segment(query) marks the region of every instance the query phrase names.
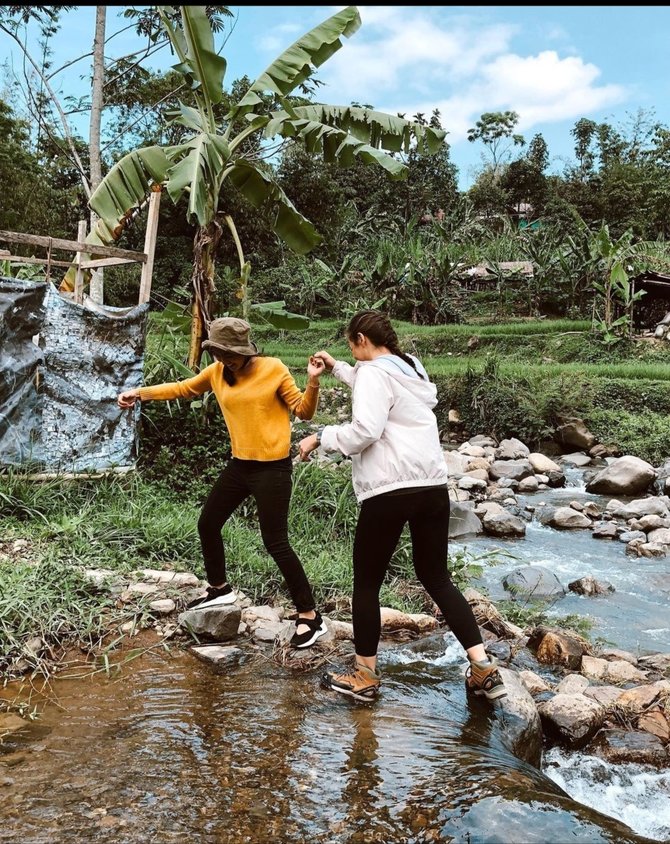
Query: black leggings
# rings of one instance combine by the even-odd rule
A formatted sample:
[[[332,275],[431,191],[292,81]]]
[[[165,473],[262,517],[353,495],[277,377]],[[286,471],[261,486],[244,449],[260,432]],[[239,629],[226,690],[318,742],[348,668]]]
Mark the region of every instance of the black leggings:
[[[449,495],[445,488],[437,488],[397,493],[385,493],[365,500],[362,504],[356,530],[353,555],[354,577],[352,608],[355,649],[358,655],[368,657],[376,656],[381,628],[379,594],[389,563],[399,541],[404,525],[408,522],[411,535],[414,567],[417,577],[439,608],[452,632],[466,650],[482,642],[481,634],[470,605],[452,581],[447,566],[449,511]]]
[[[226,570],[222,531],[223,526],[234,511],[249,495],[253,495],[257,505],[262,538],[266,549],[281,571],[298,612],[306,612],[316,608],[310,585],[300,561],[290,545],[288,537],[288,515],[292,486],[292,460],[288,457],[280,460],[270,461],[241,460],[233,457],[215,483],[203,507],[198,523],[198,527],[208,582],[217,586],[226,581]]]

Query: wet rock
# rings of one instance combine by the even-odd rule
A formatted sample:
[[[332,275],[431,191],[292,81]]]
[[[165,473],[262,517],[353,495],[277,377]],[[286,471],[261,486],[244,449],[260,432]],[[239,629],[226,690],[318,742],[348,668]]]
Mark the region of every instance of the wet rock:
[[[526,526],[523,520],[507,512],[503,514],[492,514],[486,513],[482,522],[484,532],[490,535],[500,537],[520,537],[525,536],[526,530]]]
[[[661,515],[651,514],[642,516],[639,520],[639,529],[648,532],[657,529],[666,528],[670,528],[670,519],[662,517]]]
[[[295,629],[295,623],[291,621],[282,622],[260,621],[257,625],[252,628],[252,636],[254,640],[262,642],[273,642],[277,639],[290,639]]]
[[[535,672],[528,670],[519,671],[519,677],[527,690],[531,695],[535,695],[539,693],[552,691],[552,688],[548,682]]]
[[[626,762],[666,767],[670,761],[668,751],[661,740],[656,736],[644,731],[629,731],[617,728],[603,730],[588,750],[612,763],[622,763]]]
[[[594,524],[593,526],[592,537],[596,539],[612,539],[616,538],[618,533],[616,523],[612,521],[602,521]]]
[[[587,516],[580,512],[574,510],[570,507],[557,507],[549,518],[548,523],[552,526],[559,529],[576,529],[591,527],[591,521]]]
[[[650,542],[642,543],[638,548],[639,555],[649,558],[657,558],[667,556],[669,546]]]
[[[502,584],[506,590],[513,594],[530,595],[534,598],[543,599],[561,597],[566,594],[566,590],[552,571],[540,566],[529,565],[515,570],[502,577]]]
[[[538,661],[547,664],[562,665],[574,671],[579,671],[586,656],[589,651],[589,644],[575,634],[569,634],[560,630],[539,626],[532,631],[529,638],[528,647],[536,652]]]
[[[610,500],[606,506],[605,512],[612,517],[625,520],[634,519],[641,519],[650,516],[657,516],[664,519],[668,516],[668,509],[665,498],[660,496],[650,496],[633,500],[625,504],[615,499]]]
[[[646,541],[646,534],[642,531],[624,531],[618,535],[618,541],[622,542],[627,544],[634,541],[639,540],[643,543],[647,542]]]
[[[602,494],[611,494],[634,495],[645,491],[654,480],[657,475],[652,465],[630,454],[616,459],[609,465],[598,473],[586,485],[587,492]]]
[[[518,488],[518,492],[523,494],[526,493],[532,493],[537,491],[539,487],[539,482],[536,477],[531,476],[520,480]]]
[[[543,738],[541,722],[538,709],[533,699],[516,672],[500,666],[499,670],[504,683],[507,695],[499,700],[499,706],[503,716],[500,720],[503,739],[514,755],[537,767],[540,767]]]
[[[484,531],[480,520],[474,511],[474,506],[472,503],[460,502],[452,502],[450,510],[449,527],[449,538],[456,538],[461,536],[481,534]]]
[[[406,630],[417,633],[425,632],[434,629],[438,626],[438,622],[434,617],[423,614],[413,614],[411,615],[389,607],[381,607],[380,611],[382,632],[393,632],[401,630]]]
[[[659,529],[654,529],[649,532],[647,538],[649,542],[661,545],[670,545],[670,529],[666,528],[657,528]]]
[[[581,468],[591,463],[591,457],[583,452],[575,452],[561,456],[561,462],[579,468]]]
[[[0,739],[5,736],[18,731],[27,727],[29,722],[12,713],[0,713]]]
[[[178,616],[178,622],[181,627],[193,633],[200,639],[206,639],[216,641],[226,641],[236,637],[241,618],[241,609],[235,605],[222,605],[203,609],[191,610],[186,610]]]
[[[591,576],[585,576],[577,580],[573,581],[568,584],[568,590],[586,596],[591,596],[604,595],[615,591],[614,586],[610,583],[606,581],[599,581]]]
[[[409,613],[408,617],[413,625],[415,625],[414,629],[422,635],[427,634],[439,628],[440,625],[437,619],[431,615],[423,613]]]
[[[670,739],[670,726],[663,712],[659,709],[653,709],[641,715],[638,719],[637,725],[638,729],[648,732],[665,742]]]
[[[595,502],[589,501],[584,504],[582,512],[586,515],[593,519],[599,519],[602,514],[602,510]]]
[[[566,478],[563,472],[549,472],[547,475],[548,480],[547,482],[549,487],[554,488],[560,488],[565,486],[566,482]]]
[[[584,747],[598,731],[603,722],[605,714],[605,708],[594,700],[582,694],[557,694],[550,700],[539,704],[538,708],[543,724],[550,735],[554,735],[563,743],[575,749]]]
[[[190,648],[191,652],[197,657],[203,661],[211,664],[215,667],[220,670],[238,665],[244,656],[243,650],[235,646],[207,645],[197,645]]]

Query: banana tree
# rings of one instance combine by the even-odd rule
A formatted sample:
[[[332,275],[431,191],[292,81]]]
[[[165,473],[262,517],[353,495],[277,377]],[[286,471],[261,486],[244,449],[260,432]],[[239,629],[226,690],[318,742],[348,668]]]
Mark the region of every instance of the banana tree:
[[[158,7],[160,19],[179,63],[173,67],[186,78],[193,103],[180,103],[173,119],[192,133],[177,146],[139,148],[122,158],[109,172],[89,200],[100,220],[87,239],[91,244],[113,244],[147,200],[151,187],[164,186],[175,204],[185,193],[188,197],[187,217],[197,225],[194,246],[192,321],[189,366],[199,365],[201,342],[211,318],[211,303],[214,287],[216,249],[224,230],[223,222],[234,238],[240,265],[240,295],[244,316],[250,310],[249,269],[232,217],[218,212],[223,189],[236,189],[256,208],[265,210],[272,229],[295,253],[306,254],[322,240],[312,224],[297,210],[274,179],[272,169],[244,155],[244,142],[253,137],[292,139],[328,163],[349,166],[358,161],[383,167],[392,179],[405,178],[408,169],[393,153],[408,152],[414,142],[422,152],[435,153],[444,142],[445,131],[366,108],[315,104],[295,106],[288,97],[342,46],[341,38],[353,35],[362,24],[356,6],[341,10],[298,39],[269,66],[230,109],[222,121],[216,118],[216,106],[223,101],[226,60],[215,51],[213,34],[203,6],[181,6],[181,26],[168,16],[173,7]],[[69,270],[60,289],[73,289],[74,270]]]

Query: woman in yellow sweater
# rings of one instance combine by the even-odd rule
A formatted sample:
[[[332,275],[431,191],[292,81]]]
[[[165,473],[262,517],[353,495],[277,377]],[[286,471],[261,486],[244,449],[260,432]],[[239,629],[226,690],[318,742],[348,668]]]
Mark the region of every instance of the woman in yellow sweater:
[[[189,608],[203,608],[234,603],[238,597],[227,581],[222,527],[237,507],[251,494],[256,501],[262,537],[266,548],[282,572],[297,611],[296,630],[291,640],[292,647],[307,648],[326,632],[325,624],[316,608],[311,588],[303,568],[288,539],[288,515],[292,484],[292,462],[290,456],[290,412],[302,419],[311,419],[316,411],[320,376],[324,369],[323,361],[311,358],[307,368],[308,383],[304,393],[299,390],[291,373],[280,359],[259,355],[257,346],[249,340],[250,324],[238,318],[226,317],[211,322],[208,340],[202,344],[216,361],[195,376],[178,382],[124,391],[117,397],[120,408],[132,408],[136,401],[191,399],[211,390],[218,400],[231,440],[232,457],[211,490],[199,517],[198,526],[208,583],[207,593],[189,604]]]

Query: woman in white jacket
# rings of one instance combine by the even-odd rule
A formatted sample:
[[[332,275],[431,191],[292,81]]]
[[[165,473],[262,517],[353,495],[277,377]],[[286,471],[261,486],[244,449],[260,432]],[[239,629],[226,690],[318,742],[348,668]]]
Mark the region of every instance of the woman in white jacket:
[[[354,542],[353,557],[354,578],[352,608],[356,664],[352,673],[326,673],[324,683],[333,690],[363,700],[372,700],[379,692],[381,675],[376,666],[381,627],[379,592],[389,564],[406,523],[410,529],[415,573],[442,613],[448,625],[466,651],[470,662],[466,682],[469,690],[493,700],[506,694],[495,660],[488,657],[471,607],[450,578],[447,563],[449,508],[446,465],[439,438],[436,418],[431,409],[437,404],[436,389],[419,360],[400,351],[397,335],[385,313],[369,309],[354,315],[345,331],[356,366],[336,360],[324,350],[315,354],[336,377],[353,388],[351,423],[326,427],[300,441],[300,459],[307,460],[313,450],[338,451],[351,458],[354,491],[361,506]]]

